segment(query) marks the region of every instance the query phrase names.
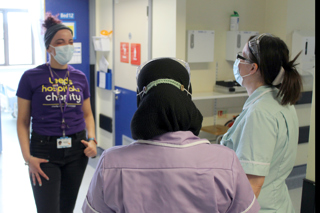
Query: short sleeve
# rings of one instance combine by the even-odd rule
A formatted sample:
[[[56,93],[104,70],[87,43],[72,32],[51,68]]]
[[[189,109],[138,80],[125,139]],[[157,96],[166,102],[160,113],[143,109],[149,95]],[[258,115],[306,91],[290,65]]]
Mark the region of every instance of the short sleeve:
[[[25,72],[24,73],[21,77],[16,94],[16,96],[17,96],[24,99],[31,100],[32,98],[32,88],[30,83],[31,83],[29,79],[28,74],[29,73]]]
[[[277,138],[277,124],[276,119],[272,116],[264,112],[254,110],[249,113],[242,127],[242,131],[239,139],[239,145],[235,151],[246,174],[249,174],[261,176],[265,176],[269,174],[270,164],[272,159]]]
[[[229,213],[237,212],[256,213],[260,210],[260,206],[255,196],[249,181],[236,155],[234,153],[232,169],[233,179],[233,197],[232,202],[230,206],[227,211]]]
[[[113,211],[105,204],[103,191],[104,181],[103,174],[104,168],[103,164],[104,158],[102,155],[99,160],[99,162],[96,169],[91,181],[87,194],[82,207],[82,211],[85,213],[94,213],[101,212],[112,213],[115,211]]]

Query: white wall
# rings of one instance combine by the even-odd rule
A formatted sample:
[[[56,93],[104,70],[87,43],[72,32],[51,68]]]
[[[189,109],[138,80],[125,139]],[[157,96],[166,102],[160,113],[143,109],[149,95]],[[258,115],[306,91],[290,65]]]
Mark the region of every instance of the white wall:
[[[315,30],[315,0],[309,0],[302,1],[298,0],[262,0],[258,1],[254,0],[217,0],[213,1],[203,0],[153,0],[153,21],[152,44],[152,58],[166,56],[170,56],[185,59],[186,53],[186,30],[215,30],[214,62],[208,63],[190,63],[191,71],[191,78],[193,93],[213,91],[216,80],[221,80],[234,79],[232,69],[233,63],[225,60],[226,42],[226,33],[229,29],[230,16],[234,10],[238,12],[240,17],[239,30],[266,32],[274,34],[285,41],[291,51],[291,37],[292,31],[296,29]],[[213,116],[212,111],[215,104],[219,108],[228,108],[228,117],[223,119],[216,119],[218,124],[223,124],[234,115],[239,113],[246,98],[238,98],[236,99],[222,100],[216,103],[212,101],[196,101],[197,106],[202,109],[205,116],[203,125],[213,124]],[[300,125],[309,125],[310,121],[310,104],[308,105],[300,105],[296,107],[298,113]],[[305,164],[307,160],[307,156],[308,144],[300,144],[298,150],[297,157],[295,165]],[[108,21],[103,15],[109,14],[101,3],[108,0],[96,0],[101,5],[96,7],[102,14],[96,17],[101,20],[100,26],[104,26]],[[100,93],[100,97],[104,98],[109,95]],[[107,114],[111,112],[104,109]],[[97,28],[97,33],[101,30]]]
[[[234,10],[238,12],[240,17],[239,30],[266,32],[274,34],[282,39],[287,43],[289,50],[291,50],[291,37],[292,31],[296,29],[307,30],[315,30],[315,0],[308,0],[304,1],[296,0],[231,0],[227,1],[221,0],[212,1],[202,0],[187,0],[186,7],[187,11],[186,30],[215,30],[214,61],[211,63],[190,63],[191,70],[191,79],[193,92],[203,92],[214,91],[215,80],[223,80],[234,79],[232,69],[233,63],[225,60],[226,38],[226,33],[229,29],[230,16]],[[196,105],[201,109],[204,115],[204,120],[203,125],[212,125],[214,121],[213,113],[212,112],[214,107],[221,108],[225,108],[228,110],[227,119],[216,119],[216,124],[223,124],[235,114],[241,113],[241,107],[245,101],[245,97],[236,99],[220,100],[215,103],[214,101],[195,101]],[[310,124],[310,114],[311,104],[296,105],[300,126],[305,126]],[[308,143],[299,144],[295,165],[306,164],[307,160],[308,147]],[[311,90],[309,85],[312,78],[308,77],[303,79],[304,83],[310,82],[304,86],[305,90]]]
[[[176,27],[177,23],[176,12],[177,9],[176,0],[153,0],[152,15],[153,15],[152,20],[152,58],[165,57],[176,57]]]
[[[113,118],[114,110],[114,97],[113,90],[107,90],[96,87],[96,111],[95,120],[97,137],[98,143],[101,148],[106,149],[112,147],[114,144],[114,139],[113,134],[99,127],[99,113],[107,116]],[[103,30],[109,31],[113,30],[112,22],[113,10],[112,0],[96,0],[96,36],[100,36],[100,32]],[[112,51],[108,52],[96,52],[96,71],[100,70],[99,69],[99,59],[103,56],[108,60],[109,64],[109,68],[113,70],[113,58]],[[113,45],[112,38],[111,40],[111,46]]]
[[[315,178],[315,92],[313,92],[312,102],[311,115],[310,124],[309,143],[308,151],[307,164],[306,178],[310,180],[315,182],[316,181]],[[315,84],[313,84],[313,91],[315,91]]]

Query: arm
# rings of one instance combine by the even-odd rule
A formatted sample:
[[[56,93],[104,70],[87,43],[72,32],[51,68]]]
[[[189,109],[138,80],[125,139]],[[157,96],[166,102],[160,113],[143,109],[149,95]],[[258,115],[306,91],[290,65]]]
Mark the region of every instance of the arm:
[[[91,98],[88,98],[84,100],[83,104],[82,109],[84,113],[84,117],[86,125],[87,132],[88,134],[88,138],[95,138],[95,125],[91,108],[90,99]],[[97,152],[96,143],[92,140],[88,142],[84,140],[80,141],[87,147],[84,152],[85,153],[87,157],[93,157],[97,155]]]
[[[23,99],[18,97],[18,107],[17,126],[17,132],[20,145],[23,156],[25,162],[29,162],[31,156],[30,153],[29,142],[30,128],[30,107],[31,103],[29,100]]]
[[[259,195],[265,179],[265,176],[259,176],[247,174],[248,179],[250,183],[254,193],[256,197],[257,199]]]
[[[35,186],[36,182],[36,178],[37,179],[40,186],[42,185],[40,175],[44,177],[45,179],[49,180],[48,176],[42,171],[40,167],[40,163],[45,163],[49,161],[47,160],[38,158],[31,156],[30,151],[29,134],[30,136],[30,110],[31,102],[32,101],[21,98],[18,97],[18,107],[17,128],[17,132],[20,145],[24,160],[28,163],[29,167],[29,173],[32,174],[33,183]]]
[[[233,153],[232,175],[232,181],[233,181],[231,193],[231,203],[227,211],[228,213],[239,212],[255,213],[259,211],[260,207],[260,206],[253,191],[249,181],[240,163],[240,162],[235,153]]]

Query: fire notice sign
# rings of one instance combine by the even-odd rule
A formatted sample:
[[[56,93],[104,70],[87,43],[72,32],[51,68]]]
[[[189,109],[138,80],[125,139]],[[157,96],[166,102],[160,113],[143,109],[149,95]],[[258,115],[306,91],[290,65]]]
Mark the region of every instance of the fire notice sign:
[[[137,43],[131,43],[131,64],[134,65],[140,65],[141,61],[140,57],[141,55],[141,44]]]
[[[129,43],[127,42],[120,42],[120,62],[127,63],[129,63]]]

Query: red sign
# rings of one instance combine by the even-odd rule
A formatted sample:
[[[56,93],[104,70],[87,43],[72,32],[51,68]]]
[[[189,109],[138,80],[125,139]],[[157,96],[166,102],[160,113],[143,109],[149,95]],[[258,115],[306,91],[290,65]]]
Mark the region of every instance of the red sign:
[[[137,43],[131,43],[131,64],[136,65],[140,65],[141,61],[140,59],[141,57],[140,58],[141,54],[141,44]]]
[[[129,43],[127,42],[120,42],[120,61],[124,63],[129,63]]]

